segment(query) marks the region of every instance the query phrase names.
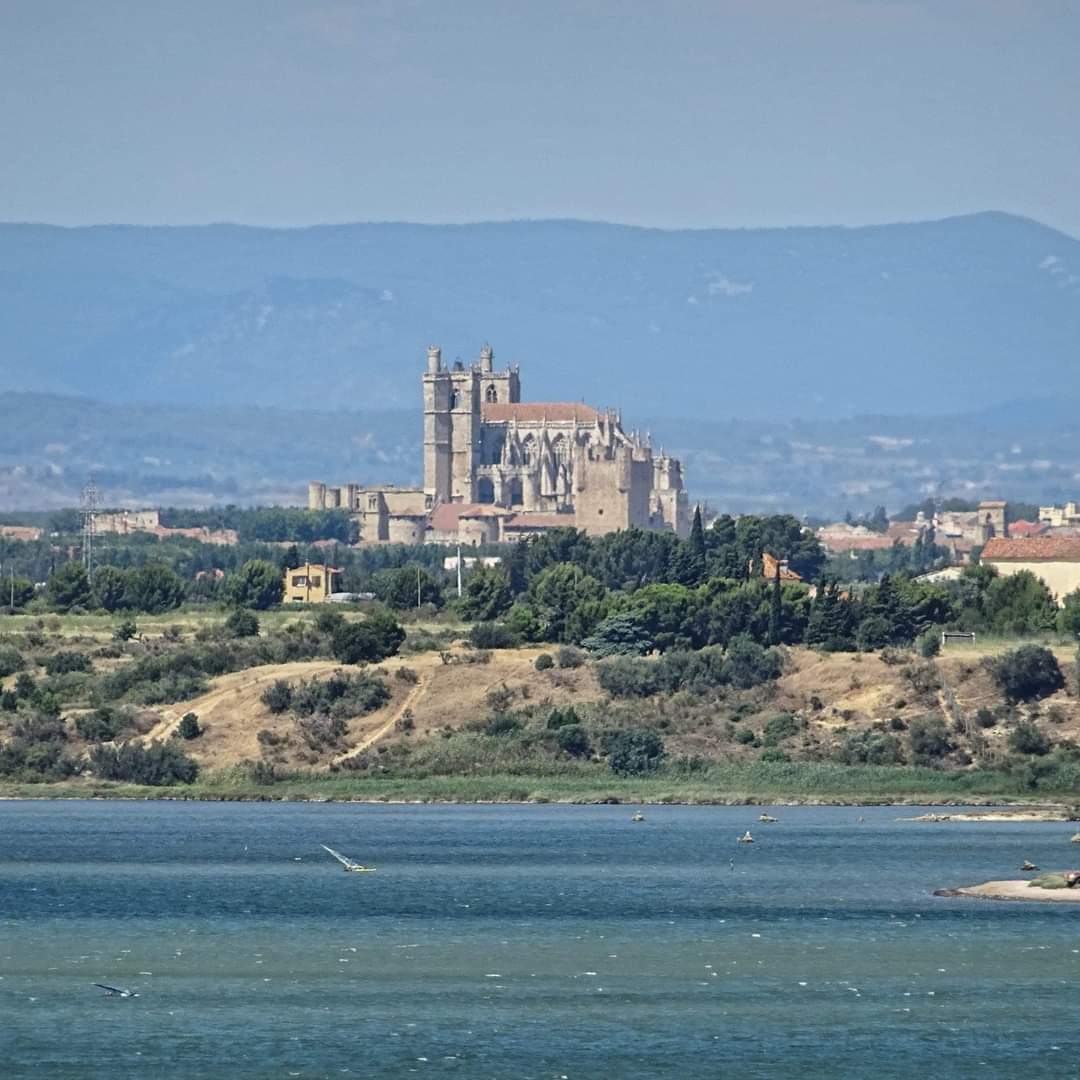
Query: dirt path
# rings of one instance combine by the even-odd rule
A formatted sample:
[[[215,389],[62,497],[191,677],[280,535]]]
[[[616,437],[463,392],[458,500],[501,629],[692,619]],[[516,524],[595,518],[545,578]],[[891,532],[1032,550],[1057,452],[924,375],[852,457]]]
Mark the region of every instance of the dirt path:
[[[202,720],[224,705],[234,709],[245,708],[260,697],[265,685],[279,679],[291,679],[314,676],[342,668],[340,662],[318,661],[302,661],[285,664],[259,666],[228,674],[214,680],[213,688],[201,696],[183,703],[178,703],[163,711],[161,720],[143,737],[144,741],[162,740],[170,736],[184,714],[192,711]]]
[[[373,731],[367,734],[354,744],[334,757],[331,763],[338,764],[344,760],[362,752],[393,731],[396,724],[406,711],[414,707],[428,687],[429,677],[425,672],[413,686],[397,708],[393,710],[388,719]]]

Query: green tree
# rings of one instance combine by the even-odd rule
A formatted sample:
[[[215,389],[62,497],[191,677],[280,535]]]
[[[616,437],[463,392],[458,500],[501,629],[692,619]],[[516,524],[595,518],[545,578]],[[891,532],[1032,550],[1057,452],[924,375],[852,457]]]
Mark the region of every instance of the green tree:
[[[1054,654],[1047,648],[1035,645],[1024,645],[997,658],[991,665],[991,671],[996,683],[1011,703],[1038,700],[1064,688],[1065,680]]]
[[[283,572],[295,569],[302,565],[302,561],[298,546],[292,543],[284,552],[281,559],[281,568]]]
[[[94,604],[110,613],[119,610],[124,606],[127,592],[128,578],[125,572],[112,565],[102,565],[95,570],[93,576],[93,588]]]
[[[525,598],[525,603],[535,620],[533,640],[578,643],[596,628],[609,611],[609,597],[607,591],[599,581],[570,563],[558,563],[544,569],[532,580]]]
[[[343,663],[354,664],[378,661],[396,654],[406,635],[404,630],[388,611],[377,611],[370,614],[364,621],[343,623],[333,634],[332,647],[334,656]]]
[[[134,610],[151,614],[160,614],[180,606],[184,598],[184,583],[172,569],[164,565],[153,563],[128,571],[123,605]]]
[[[615,656],[638,656],[647,654],[653,647],[653,639],[642,619],[632,614],[624,612],[607,616],[593,633],[582,641],[583,647],[596,656],[601,658]]]
[[[607,739],[605,748],[608,755],[608,764],[612,771],[620,775],[639,775],[653,771],[658,767],[664,755],[664,743],[654,731],[647,729],[628,729],[617,733]]]
[[[1052,746],[1048,737],[1031,721],[1020,721],[1008,736],[1008,743],[1009,749],[1016,753],[1039,756],[1047,754]]]
[[[1047,586],[1030,571],[1021,571],[1011,575],[996,577],[990,580],[982,599],[983,612],[989,629],[1006,634],[1022,634],[1054,629],[1057,623],[1058,608]]]
[[[0,608],[6,608],[12,612],[20,610],[26,606],[35,596],[35,588],[33,582],[27,578],[19,576],[0,579]]]
[[[257,610],[265,610],[281,603],[284,591],[283,575],[273,563],[259,559],[253,559],[244,563],[238,571],[228,577],[225,589],[226,595],[234,606],[251,608]]]
[[[385,570],[375,574],[372,581],[374,591],[381,601],[390,607],[399,610],[414,608],[421,604],[430,604],[441,608],[443,601],[443,595],[439,584],[423,569],[414,565]]]
[[[490,622],[500,617],[510,608],[513,598],[508,574],[500,567],[478,565],[468,572],[463,583],[462,596],[458,602],[458,610],[464,619],[476,622]]]
[[[706,578],[707,552],[699,505],[695,510],[692,527],[689,537],[681,544],[672,561],[672,576],[676,582],[682,585],[692,587],[699,585]]]
[[[91,589],[85,568],[79,562],[71,561],[64,564],[50,575],[46,588],[46,594],[51,606],[60,611],[66,611],[73,607],[87,605],[91,599]]]
[[[1075,590],[1065,596],[1057,616],[1058,628],[1061,633],[1066,634],[1075,639],[1080,638],[1080,590]]]
[[[193,712],[187,712],[181,719],[176,731],[178,737],[185,740],[192,740],[199,737],[203,734],[203,730],[199,724],[197,715]]]

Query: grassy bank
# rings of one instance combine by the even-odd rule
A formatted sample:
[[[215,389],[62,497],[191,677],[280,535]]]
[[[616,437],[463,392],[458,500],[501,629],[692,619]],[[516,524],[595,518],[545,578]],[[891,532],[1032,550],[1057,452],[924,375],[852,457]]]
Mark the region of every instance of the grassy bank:
[[[297,772],[270,784],[255,783],[243,769],[209,771],[193,785],[146,787],[84,779],[56,784],[0,783],[0,797],[237,800],[339,800],[443,802],[499,802],[747,804],[784,803],[867,805],[888,803],[963,804],[1038,801],[1074,802],[1075,789],[1041,787],[1035,792],[1013,775],[988,771],[949,773],[917,767],[886,767],[785,763],[715,765],[689,776],[662,772],[643,777],[617,777],[602,769],[571,775],[521,775],[499,774],[397,778],[370,778]]]

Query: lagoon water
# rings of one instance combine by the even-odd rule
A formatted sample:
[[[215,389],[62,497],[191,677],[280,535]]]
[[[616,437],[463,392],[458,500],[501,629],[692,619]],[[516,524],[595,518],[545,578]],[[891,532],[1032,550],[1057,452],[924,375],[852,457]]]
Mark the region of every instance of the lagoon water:
[[[646,822],[632,825],[626,806],[403,806],[323,804],[0,802],[0,1072],[4,1077],[62,1078],[449,1077],[475,1078],[818,1077],[1059,1077],[1080,1071],[1080,909],[1049,905],[934,898],[933,888],[1014,875],[1024,857],[1054,869],[1076,861],[1066,824],[931,824],[897,820],[921,811],[909,808],[774,808],[777,824],[758,825],[756,808],[646,807]],[[379,868],[375,875],[346,874],[319,849],[322,842]],[[92,988],[94,981],[137,989],[138,999],[108,999]],[[749,826],[758,842],[737,846],[734,838]]]

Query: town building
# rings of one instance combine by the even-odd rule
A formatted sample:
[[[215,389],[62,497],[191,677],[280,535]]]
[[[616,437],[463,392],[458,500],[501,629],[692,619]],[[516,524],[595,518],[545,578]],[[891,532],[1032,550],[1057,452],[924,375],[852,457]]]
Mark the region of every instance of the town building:
[[[284,588],[283,603],[326,603],[332,595],[339,591],[338,587],[342,571],[324,564],[314,564],[308,563],[294,569],[286,570],[284,576]]]
[[[1063,528],[1080,526],[1080,506],[1074,501],[1070,501],[1061,506],[1040,506],[1038,512],[1038,521],[1052,528]]]
[[[1039,536],[1013,539],[996,536],[988,540],[982,550],[979,563],[995,567],[999,574],[1007,576],[1026,570],[1042,580],[1059,604],[1063,602],[1064,597],[1080,587],[1080,538]]]
[[[424,478],[423,487],[309,485],[310,509],[347,508],[356,516],[362,543],[459,542],[473,544],[505,541],[571,525],[595,536],[631,527],[671,531],[682,537],[689,533],[690,516],[681,463],[661,450],[654,454],[650,439],[623,429],[620,413],[575,402],[522,402],[519,367],[495,370],[493,349],[485,345],[476,364],[444,366],[439,347],[430,347],[422,379]]]

